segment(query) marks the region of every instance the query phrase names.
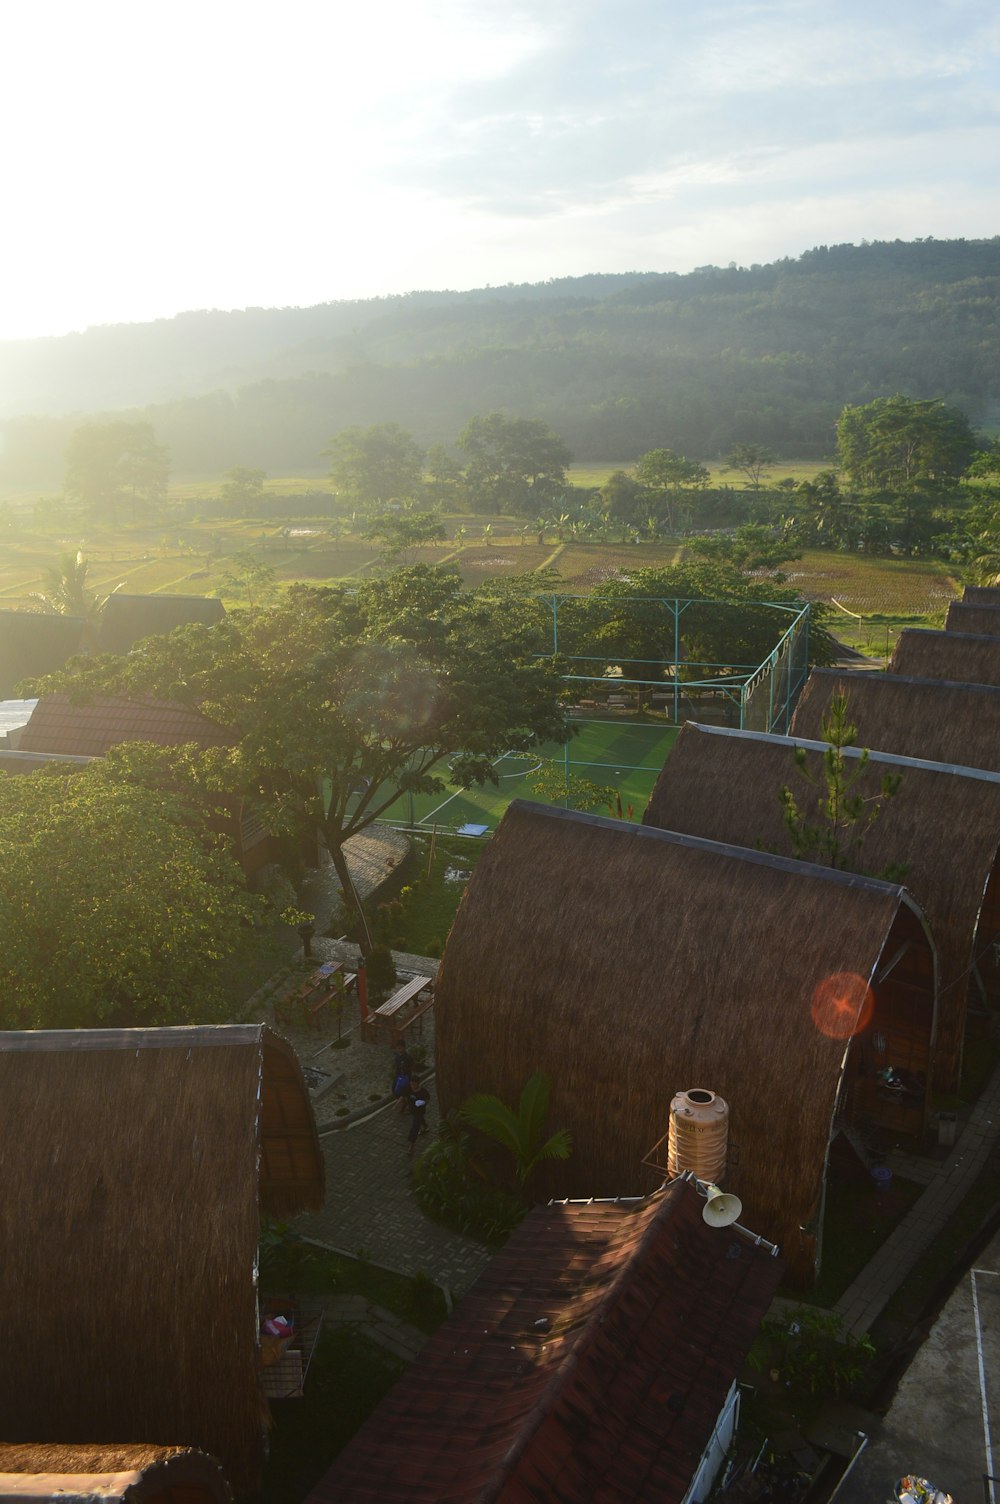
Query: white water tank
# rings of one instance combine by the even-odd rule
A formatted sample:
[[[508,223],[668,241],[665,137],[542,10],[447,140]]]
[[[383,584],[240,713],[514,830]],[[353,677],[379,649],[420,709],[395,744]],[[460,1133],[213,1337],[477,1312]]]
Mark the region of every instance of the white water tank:
[[[700,1180],[719,1185],[725,1173],[728,1137],[729,1106],[722,1098],[710,1090],[695,1088],[678,1093],[670,1103],[667,1171],[671,1179],[690,1171]]]

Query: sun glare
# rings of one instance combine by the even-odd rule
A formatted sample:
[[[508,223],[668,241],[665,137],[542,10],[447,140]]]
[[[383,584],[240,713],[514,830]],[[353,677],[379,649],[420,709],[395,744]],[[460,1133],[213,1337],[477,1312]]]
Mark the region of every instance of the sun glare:
[[[874,1004],[874,993],[864,978],[857,974],[846,972],[834,974],[824,979],[814,990],[811,1008],[812,1019],[819,1032],[832,1039],[845,1040],[864,1030],[871,1020]]]

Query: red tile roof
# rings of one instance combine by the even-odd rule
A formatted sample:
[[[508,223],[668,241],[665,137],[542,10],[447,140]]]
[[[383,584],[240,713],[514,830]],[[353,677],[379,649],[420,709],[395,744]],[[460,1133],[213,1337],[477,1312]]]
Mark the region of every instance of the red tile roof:
[[[195,742],[201,748],[233,745],[234,738],[231,733],[194,710],[181,705],[149,699],[132,700],[100,695],[90,704],[72,704],[66,694],[54,694],[40,699],[20,737],[19,750],[73,755],[102,756],[111,746],[128,741],[144,741],[166,746]]]
[[[705,1202],[691,1186],[677,1181],[661,1193],[640,1203],[557,1204],[532,1211],[468,1296],[310,1494],[306,1504],[469,1504],[487,1499],[505,1504],[630,1504],[682,1500],[716,1425],[724,1401],[780,1279],[781,1263],[731,1229],[709,1229],[700,1217]]]

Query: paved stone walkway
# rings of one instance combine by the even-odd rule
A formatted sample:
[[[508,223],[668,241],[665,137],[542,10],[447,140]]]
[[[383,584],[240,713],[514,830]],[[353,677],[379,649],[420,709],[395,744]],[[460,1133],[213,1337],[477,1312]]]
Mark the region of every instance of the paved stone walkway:
[[[444,1228],[422,1215],[411,1192],[407,1136],[409,1121],[394,1104],[344,1130],[326,1135],[321,1141],[326,1162],[327,1198],[323,1211],[298,1218],[294,1226],[301,1234],[352,1256],[360,1250],[373,1262],[408,1276],[423,1273],[457,1299],[469,1289],[490,1260],[490,1251],[480,1244]],[[433,1098],[427,1121],[431,1133],[438,1124],[436,1104]]]
[[[428,1339],[427,1333],[407,1323],[383,1307],[357,1294],[327,1297],[323,1303],[326,1323],[337,1325],[355,1325],[363,1329],[365,1335],[404,1362],[413,1361]]]
[[[956,1210],[985,1166],[1000,1137],[1000,1070],[999,1066],[970,1114],[953,1152],[934,1174],[929,1185],[852,1285],[848,1288],[835,1307],[847,1330],[858,1336],[868,1331],[899,1286]]]

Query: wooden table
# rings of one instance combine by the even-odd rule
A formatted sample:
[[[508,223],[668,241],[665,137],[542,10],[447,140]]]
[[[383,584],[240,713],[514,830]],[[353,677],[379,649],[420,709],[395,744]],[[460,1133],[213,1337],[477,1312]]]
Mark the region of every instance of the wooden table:
[[[294,987],[274,1002],[273,1009],[276,1022],[296,1023],[296,1015],[304,1015],[307,1022],[311,1021],[312,1012],[318,1006],[314,999],[316,993],[320,993],[319,1004],[320,1009],[333,984],[334,977],[344,969],[344,961],[326,963],[311,973],[298,987]]]
[[[377,1026],[384,1025],[393,1032],[403,1033],[427,1011],[433,1002],[432,996],[420,1004],[421,994],[434,988],[433,977],[417,976],[400,988],[378,1008],[374,1010],[372,1017]],[[412,1011],[406,1017],[406,1010],[413,1004]]]

